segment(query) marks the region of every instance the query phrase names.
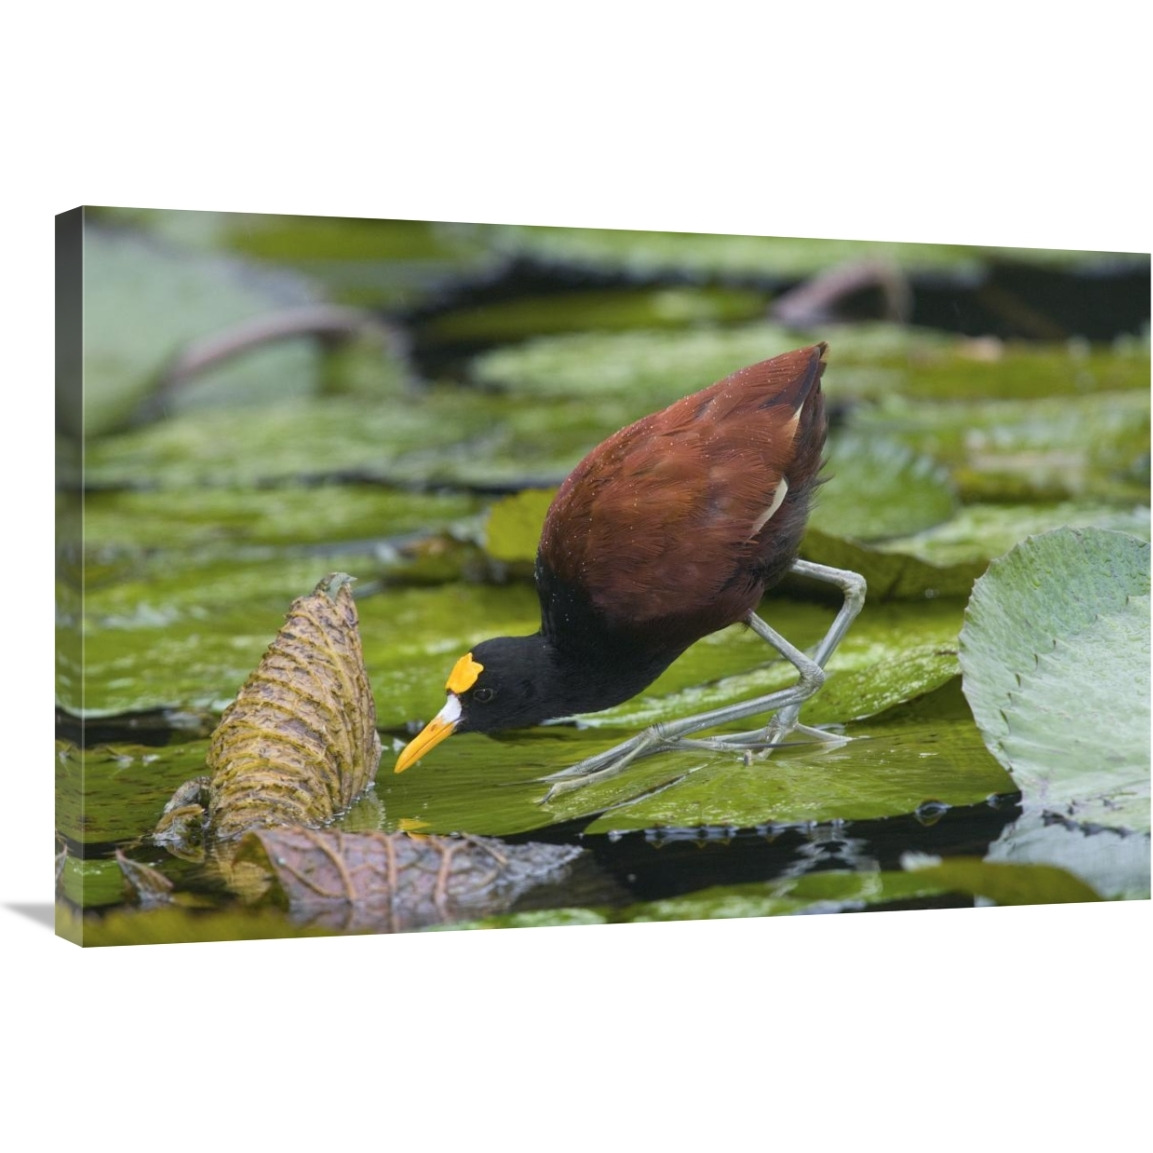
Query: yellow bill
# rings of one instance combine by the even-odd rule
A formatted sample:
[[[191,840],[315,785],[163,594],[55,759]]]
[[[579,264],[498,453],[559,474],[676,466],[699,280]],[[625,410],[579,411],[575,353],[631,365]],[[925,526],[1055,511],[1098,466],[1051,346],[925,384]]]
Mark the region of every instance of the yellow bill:
[[[433,748],[453,733],[460,720],[462,711],[460,701],[455,693],[450,692],[443,708],[402,751],[395,764],[394,773],[402,772],[424,756]]]

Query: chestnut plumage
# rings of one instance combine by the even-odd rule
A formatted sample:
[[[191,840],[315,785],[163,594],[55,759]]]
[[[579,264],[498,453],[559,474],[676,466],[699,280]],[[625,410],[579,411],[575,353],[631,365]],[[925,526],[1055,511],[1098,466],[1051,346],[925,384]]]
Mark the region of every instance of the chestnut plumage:
[[[531,636],[485,640],[457,663],[447,684],[448,699],[443,710],[400,755],[395,770],[401,772],[450,733],[523,727],[561,716],[609,708],[639,693],[696,640],[752,615],[765,592],[780,581],[796,560],[822,461],[827,425],[821,388],[827,346],[821,342],[750,366],[617,432],[588,454],[561,485],[544,522],[534,571],[541,607],[541,629]]]

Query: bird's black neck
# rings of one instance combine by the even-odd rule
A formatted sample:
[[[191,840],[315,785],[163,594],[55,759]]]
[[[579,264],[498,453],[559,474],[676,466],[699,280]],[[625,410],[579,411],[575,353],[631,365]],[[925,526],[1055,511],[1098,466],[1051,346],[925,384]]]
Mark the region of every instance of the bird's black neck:
[[[495,638],[474,646],[471,656],[484,669],[478,686],[489,690],[484,701],[473,701],[471,692],[462,694],[464,714],[457,731],[490,731],[531,726],[555,718],[609,708],[632,697],[649,685],[683,649],[657,652],[650,646],[627,644],[619,637],[601,635],[599,645],[589,637],[560,646],[542,632],[528,636]]]
[[[672,649],[656,649],[652,645],[642,646],[619,636],[601,637],[599,643],[581,644],[568,643],[560,648],[542,635],[540,642],[547,656],[553,682],[557,686],[555,700],[564,702],[564,707],[558,715],[597,711],[611,707],[635,696],[653,682],[683,651],[683,646]]]

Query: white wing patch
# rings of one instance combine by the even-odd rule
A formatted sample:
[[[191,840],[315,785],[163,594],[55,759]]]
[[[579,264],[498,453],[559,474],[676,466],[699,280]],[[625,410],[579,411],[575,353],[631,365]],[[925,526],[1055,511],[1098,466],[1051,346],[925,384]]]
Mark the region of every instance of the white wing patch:
[[[796,409],[791,419],[783,428],[784,434],[789,441],[792,441],[795,435],[804,406],[804,400],[801,405]]]
[[[781,506],[789,491],[789,487],[786,479],[782,477],[774,493],[771,503],[754,523],[749,535],[749,539],[755,537]]]
[[[750,532],[748,540],[754,538],[779,509],[787,496],[789,488],[786,478],[782,477],[770,504],[754,523]],[[791,419],[783,428],[784,435],[790,441],[794,438],[804,406],[804,402],[796,409]]]

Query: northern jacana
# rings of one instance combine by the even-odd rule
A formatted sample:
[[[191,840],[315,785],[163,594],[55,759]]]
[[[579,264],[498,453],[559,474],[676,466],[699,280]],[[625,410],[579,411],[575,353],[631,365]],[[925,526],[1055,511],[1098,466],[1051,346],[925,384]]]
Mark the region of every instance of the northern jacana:
[[[446,704],[400,755],[394,771],[404,771],[453,732],[484,732],[531,726],[550,719],[609,708],[637,695],[696,640],[742,620],[799,669],[800,681],[790,689],[655,726],[617,746],[543,779],[557,782],[548,794],[614,775],[639,756],[672,747],[748,750],[776,745],[792,730],[825,735],[796,723],[800,707],[824,682],[824,666],[864,602],[865,582],[858,574],[796,559],[820,472],[827,424],[820,384],[827,346],[821,342],[750,366],[617,432],[586,456],[562,484],[546,515],[534,571],[541,607],[541,627],[533,636],[487,639],[457,661],[448,679]],[[811,657],[799,651],[754,613],[764,594],[791,571],[839,586],[845,600],[832,626]],[[775,709],[771,723],[757,731],[688,741],[688,734]]]

